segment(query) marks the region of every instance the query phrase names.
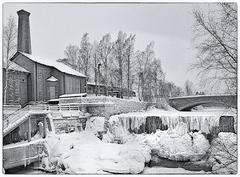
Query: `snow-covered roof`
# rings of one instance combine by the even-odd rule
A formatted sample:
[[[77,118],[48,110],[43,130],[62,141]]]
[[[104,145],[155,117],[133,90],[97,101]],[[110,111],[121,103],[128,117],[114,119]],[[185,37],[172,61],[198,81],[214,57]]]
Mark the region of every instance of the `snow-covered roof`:
[[[63,98],[76,97],[84,97],[88,94],[86,93],[78,93],[76,94],[68,94],[60,95],[59,98]]]
[[[64,73],[65,73],[81,77],[86,77],[85,75],[79,72],[64,64],[60,62],[55,61],[57,60],[47,58],[34,56],[30,54],[25,53],[20,51],[17,52],[23,55],[33,61],[41,64],[53,67],[58,70]]]
[[[94,82],[87,82],[88,85],[95,85],[106,86],[103,84],[98,84],[97,82],[97,84]]]
[[[59,80],[53,76],[50,77],[46,80],[49,81],[54,82]]]
[[[25,69],[14,62],[9,61],[9,65],[8,69],[10,70],[22,72],[31,73]],[[7,66],[5,65],[7,65],[4,61],[3,66],[3,68],[7,69],[6,68]]]

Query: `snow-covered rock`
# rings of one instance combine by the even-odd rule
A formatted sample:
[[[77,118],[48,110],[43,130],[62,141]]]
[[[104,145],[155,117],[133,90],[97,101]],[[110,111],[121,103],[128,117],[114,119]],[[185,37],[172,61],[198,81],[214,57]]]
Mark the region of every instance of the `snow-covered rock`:
[[[47,142],[49,154],[49,160],[50,162],[47,168],[55,169],[60,172],[68,173],[73,174],[103,174],[107,172],[114,173],[125,173],[136,174],[142,172],[144,168],[144,164],[150,160],[150,149],[146,150],[146,147],[142,146],[138,146],[138,144],[131,143],[121,144],[107,143],[100,141],[92,132],[86,131],[81,132],[75,132],[67,134],[62,134],[48,137]]]
[[[105,131],[104,124],[105,126],[105,117],[91,117],[91,118],[87,120],[86,125],[86,130],[92,131],[95,132],[101,132]]]
[[[236,174],[237,172],[237,134],[228,132],[221,132],[217,135],[219,136],[213,140],[210,151],[210,155],[209,162],[210,160],[213,164],[213,168],[212,166],[213,173],[222,174]]]
[[[176,127],[178,128],[176,129],[164,131],[159,130],[154,134],[144,134],[138,135],[137,140],[141,144],[145,144],[149,146],[154,154],[162,158],[166,158],[171,160],[180,161],[196,161],[202,159],[208,150],[210,146],[207,139],[200,133],[197,132],[193,133],[186,133],[186,125],[182,124]]]

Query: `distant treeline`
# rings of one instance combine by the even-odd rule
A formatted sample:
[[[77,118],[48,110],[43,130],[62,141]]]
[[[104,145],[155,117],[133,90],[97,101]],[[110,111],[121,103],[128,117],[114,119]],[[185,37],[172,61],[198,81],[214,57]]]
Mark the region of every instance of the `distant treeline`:
[[[118,87],[121,89],[126,88],[129,90],[136,90],[139,98],[145,101],[155,101],[159,98],[167,98],[171,96],[178,96],[183,94],[182,89],[171,82],[167,82],[165,79],[165,74],[162,68],[160,59],[156,57],[154,50],[154,42],[148,43],[144,51],[134,50],[136,35],[129,35],[121,31],[119,31],[116,41],[112,41],[109,33],[103,36],[101,40],[93,43],[89,43],[89,34],[87,33],[83,34],[79,46],[70,44],[66,48],[64,52],[66,57],[67,58],[58,60],[70,65],[73,68],[83,73],[88,76],[88,81],[103,84],[106,86],[114,87]]]

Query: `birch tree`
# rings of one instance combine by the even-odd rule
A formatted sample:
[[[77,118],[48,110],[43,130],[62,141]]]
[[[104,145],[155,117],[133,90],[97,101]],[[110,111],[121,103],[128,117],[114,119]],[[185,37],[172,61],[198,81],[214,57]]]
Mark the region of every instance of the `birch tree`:
[[[130,92],[131,80],[130,82],[131,74],[131,60],[133,56],[134,49],[135,35],[131,35],[127,38],[126,43],[126,54],[125,52],[127,63],[127,93],[128,91],[127,95],[129,99]]]
[[[185,82],[185,93],[187,96],[192,95],[194,95],[194,86],[192,82],[188,80]]]
[[[77,64],[78,57],[79,55],[79,47],[75,45],[69,44],[66,48],[64,52],[64,53],[70,64],[75,65]]]
[[[99,41],[98,52],[100,60],[103,64],[104,70],[104,80],[106,91],[106,95],[108,95],[108,79],[109,71],[108,73],[109,67],[108,68],[109,62],[108,63],[109,58],[109,54],[110,56],[112,49],[111,36],[108,32],[108,34],[104,35],[100,42]]]
[[[117,39],[114,44],[113,47],[114,53],[116,57],[116,59],[118,62],[119,79],[120,89],[120,95],[121,99],[123,97],[122,93],[123,87],[123,69],[124,59],[124,55],[126,44],[126,33],[124,33],[121,31],[119,31]]]
[[[90,34],[86,33],[82,36],[79,52],[78,62],[79,70],[80,71],[81,71],[87,76],[89,76],[88,71],[90,66],[90,62],[91,52],[92,47],[89,41],[89,35]]]
[[[17,43],[17,31],[16,22],[13,16],[10,15],[7,20],[7,23],[3,30],[3,54],[4,60],[3,64],[5,68],[5,76],[4,91],[4,104],[6,104],[7,100],[8,80],[9,80],[8,76],[9,70],[9,68],[11,64],[10,59],[17,49],[16,45]]]

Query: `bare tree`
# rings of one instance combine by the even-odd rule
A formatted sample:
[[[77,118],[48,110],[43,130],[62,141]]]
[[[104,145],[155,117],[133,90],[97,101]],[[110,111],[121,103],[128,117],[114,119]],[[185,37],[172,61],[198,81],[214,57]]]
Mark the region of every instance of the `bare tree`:
[[[8,81],[8,78],[9,68],[11,64],[10,60],[9,60],[16,51],[17,49],[16,45],[17,35],[17,31],[16,22],[13,16],[10,15],[8,18],[6,26],[4,26],[3,33],[3,52],[4,60],[3,64],[6,72],[5,71],[5,76],[4,91],[4,104],[6,104],[7,100]]]
[[[64,53],[70,64],[75,65],[77,64],[77,61],[79,53],[79,47],[75,45],[71,45],[71,44],[67,46],[64,52]]]
[[[224,83],[230,92],[236,94],[237,88],[237,29],[237,3],[218,3],[216,10],[209,11],[208,13],[205,13],[200,10],[195,10],[193,13],[196,23],[195,27],[197,46],[198,51],[197,62],[191,67],[199,69],[201,77],[208,78],[204,80],[207,84],[211,84],[215,85],[216,81],[219,83]]]
[[[112,50],[111,36],[108,32],[108,34],[104,35],[100,42],[99,43],[98,50],[100,61],[102,61],[104,69],[104,79],[106,91],[106,95],[108,95],[108,68],[109,62],[108,64],[109,56]]]
[[[86,33],[82,36],[81,43],[79,51],[79,56],[78,61],[79,71],[83,71],[86,76],[90,76],[88,75],[88,71],[90,66],[90,60],[92,47],[89,41],[89,35],[90,34]]]
[[[194,85],[191,81],[187,80],[185,83],[185,93],[187,96],[192,95],[195,93],[194,90]]]
[[[212,173],[217,174],[236,174],[237,172],[238,153],[237,150],[238,150],[237,139],[232,136],[230,136],[234,134],[229,134],[225,137],[228,139],[223,139],[218,137],[216,138],[212,141],[212,145],[210,151],[210,156],[213,160],[214,161],[213,166]]]
[[[131,58],[133,57],[134,45],[135,39],[135,35],[131,35],[127,38],[126,43],[127,48],[126,51],[127,67],[127,90],[128,92],[127,95],[129,99],[130,92],[130,88],[131,82],[130,84],[131,68]]]
[[[119,77],[120,91],[120,95],[121,99],[123,97],[122,93],[123,89],[123,69],[124,55],[126,43],[126,33],[124,33],[121,31],[119,31],[117,40],[115,42],[113,46],[113,48],[116,58],[118,62]]]
[[[93,43],[92,52],[93,64],[91,65],[93,69],[94,73],[94,83],[97,84],[98,80],[97,80],[98,78],[97,71],[98,73],[97,68],[99,63],[98,50],[99,43],[96,41]],[[96,87],[94,91],[96,95],[97,97],[97,91]]]

